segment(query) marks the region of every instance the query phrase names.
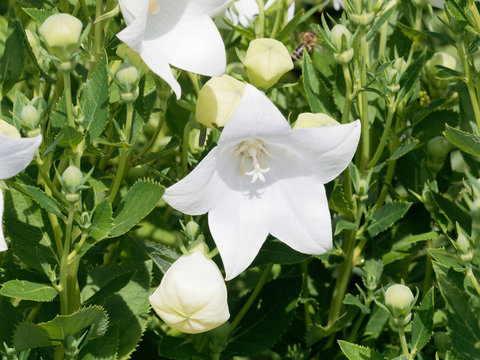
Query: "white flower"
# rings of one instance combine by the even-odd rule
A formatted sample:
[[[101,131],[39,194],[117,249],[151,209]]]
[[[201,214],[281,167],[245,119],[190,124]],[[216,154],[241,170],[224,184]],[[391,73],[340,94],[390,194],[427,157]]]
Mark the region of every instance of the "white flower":
[[[9,178],[16,175],[29,165],[36,151],[42,140],[41,135],[31,138],[21,138],[19,133],[16,128],[7,123],[3,120],[0,120],[0,180]],[[0,251],[6,251],[8,248],[4,237],[2,225],[3,211],[3,194],[0,188]]]
[[[208,213],[209,227],[225,266],[227,280],[233,278],[246,269],[254,259],[269,233],[296,250],[307,254],[323,254],[332,248],[331,220],[323,184],[332,180],[344,170],[353,157],[360,135],[360,121],[344,125],[293,130],[280,112],[262,92],[247,83],[243,97],[231,119],[227,123],[216,146],[187,177],[167,189],[164,198],[172,207],[187,214],[196,215]]]
[[[230,316],[228,308],[226,286],[222,276],[216,264],[199,251],[195,251],[190,255],[181,257],[172,264],[165,274],[160,285],[149,298],[152,306],[156,313],[170,326],[185,333],[199,333],[211,330],[227,321]]]
[[[333,6],[336,11],[340,11],[338,10],[343,9],[345,8],[345,5],[344,0],[332,0]]]
[[[259,9],[256,0],[238,0],[233,3],[231,8],[227,9],[224,15],[232,24],[236,26],[240,23],[244,27],[248,27],[258,13]],[[287,14],[287,19],[288,21],[292,19],[294,15],[295,11],[295,4],[296,3],[292,2],[288,9]],[[268,0],[265,6],[265,10],[275,3],[276,0]]]
[[[188,71],[210,76],[219,76],[224,72],[226,64],[226,56],[223,41],[211,17],[224,12],[230,0],[118,0],[127,27],[116,35],[139,54],[151,70],[165,80],[172,88],[179,99],[181,95],[181,87],[173,75],[169,64]]]

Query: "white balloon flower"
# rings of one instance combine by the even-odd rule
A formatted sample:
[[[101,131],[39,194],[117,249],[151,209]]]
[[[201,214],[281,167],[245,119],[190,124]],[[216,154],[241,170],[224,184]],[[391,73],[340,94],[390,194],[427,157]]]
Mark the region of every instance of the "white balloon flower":
[[[360,121],[343,125],[293,130],[280,112],[264,94],[247,83],[242,100],[223,130],[217,145],[197,166],[189,175],[166,190],[164,200],[174,208],[186,214],[197,215],[207,213],[211,233],[224,263],[227,280],[234,278],[251,264],[269,233],[296,250],[307,254],[323,254],[332,248],[332,235],[331,222],[324,184],[334,179],[345,169],[355,153],[360,134]]]
[[[209,76],[220,76],[224,72],[226,65],[226,55],[222,38],[211,17],[223,13],[231,0],[118,0],[127,27],[116,36],[137,52],[151,70],[167,82],[172,88],[178,99],[181,95],[181,87],[173,75],[169,64],[184,70]]]
[[[250,24],[259,13],[259,8],[256,0],[238,0],[233,2],[233,5],[226,11],[224,15],[232,24],[236,26],[240,23],[244,27],[248,27]],[[292,19],[294,15],[295,11],[295,2],[292,2],[287,11],[287,19],[288,21]],[[277,0],[268,0],[264,7],[265,10],[274,4]]]
[[[201,333],[215,328],[227,321],[230,316],[228,308],[226,286],[222,276],[216,264],[199,251],[194,251],[191,255],[181,257],[172,264],[165,274],[159,286],[149,298],[151,304],[156,313],[170,326],[185,333]]]
[[[21,138],[19,133],[15,127],[0,119],[0,180],[9,178],[16,175],[28,166],[32,160],[35,153],[42,140],[41,135],[31,138]],[[2,223],[4,204],[2,191],[0,188],[0,251],[6,251],[8,248],[4,237]]]

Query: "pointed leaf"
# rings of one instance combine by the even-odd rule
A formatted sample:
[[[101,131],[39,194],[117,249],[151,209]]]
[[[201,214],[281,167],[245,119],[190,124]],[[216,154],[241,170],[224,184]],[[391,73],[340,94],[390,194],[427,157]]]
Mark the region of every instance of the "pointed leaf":
[[[461,130],[456,129],[446,124],[445,136],[448,141],[463,151],[479,158],[480,158],[480,138],[476,134],[465,132]]]
[[[2,287],[0,290],[0,295],[26,300],[36,301],[41,302],[47,302],[52,300],[58,295],[58,291],[56,289],[49,285],[32,282],[24,280],[10,280],[2,285]]]
[[[373,214],[370,224],[367,229],[368,234],[372,237],[385,230],[392,226],[395,222],[402,218],[408,210],[413,203],[407,202],[392,202],[386,204]]]
[[[348,341],[339,340],[338,342],[340,347],[342,351],[346,356],[350,360],[383,360],[384,358],[382,354],[374,350],[367,347],[362,346],[347,342]]]
[[[427,293],[424,297],[419,307],[415,312],[415,313],[412,325],[412,342],[411,340],[412,351],[411,349],[412,354],[418,354],[428,343],[432,335],[433,331],[434,300],[433,293],[433,286]]]

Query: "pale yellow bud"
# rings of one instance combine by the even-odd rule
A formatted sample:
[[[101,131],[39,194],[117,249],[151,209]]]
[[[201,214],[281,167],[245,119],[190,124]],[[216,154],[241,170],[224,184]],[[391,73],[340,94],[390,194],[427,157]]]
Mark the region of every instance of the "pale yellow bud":
[[[338,24],[332,28],[332,29],[330,33],[330,39],[333,44],[336,48],[338,52],[342,52],[348,50],[350,47],[351,36],[352,36],[350,32],[344,25]]]
[[[186,333],[199,333],[208,331],[217,327],[227,321],[230,316],[227,301],[227,292],[224,280],[216,264],[197,250],[190,255],[183,256],[173,263],[165,274],[159,286],[149,298],[151,304],[156,313],[161,317],[164,322],[173,328]]]
[[[45,43],[51,55],[53,55],[65,62],[69,61],[73,54],[78,50],[82,27],[82,22],[78,19],[68,14],[55,14],[47,18],[40,27],[39,32]]]
[[[273,86],[280,78],[283,75],[293,68],[293,63],[290,54],[284,45],[280,42],[274,39],[267,39],[264,38],[251,41],[247,50],[244,62],[250,82],[255,86],[266,90]]]
[[[319,114],[309,113],[301,113],[298,117],[293,128],[295,130],[305,128],[313,128],[318,127],[331,126],[340,125],[340,123],[329,116],[325,114],[317,113]]]
[[[139,78],[139,74],[137,68],[127,63],[122,63],[118,68],[116,72],[115,76],[119,84],[123,87],[125,91],[132,91],[136,87]]]
[[[20,116],[22,120],[28,127],[33,129],[37,127],[40,120],[41,114],[34,106],[30,105],[27,105],[22,108],[21,114]]]
[[[219,127],[224,127],[236,109],[243,95],[245,88],[245,83],[239,81],[227,75],[222,75],[221,77],[211,78],[200,90],[196,106],[196,118],[198,122],[210,128]]]
[[[82,184],[83,178],[82,172],[76,166],[72,165],[71,165],[63,172],[62,176],[63,186],[67,193],[76,193],[81,184]]]
[[[5,136],[17,138],[20,138],[21,136],[19,132],[16,128],[5,121],[1,119],[0,120],[0,136]]]
[[[438,65],[455,70],[457,63],[457,59],[452,56],[446,53],[442,52],[437,52],[429,60],[426,65],[427,74],[430,79],[436,78],[436,75],[440,69],[435,66]]]
[[[410,289],[407,286],[399,284],[394,284],[387,289],[385,293],[385,304],[392,312],[395,317],[403,317],[407,316],[410,312],[412,304],[414,300],[414,296]]]

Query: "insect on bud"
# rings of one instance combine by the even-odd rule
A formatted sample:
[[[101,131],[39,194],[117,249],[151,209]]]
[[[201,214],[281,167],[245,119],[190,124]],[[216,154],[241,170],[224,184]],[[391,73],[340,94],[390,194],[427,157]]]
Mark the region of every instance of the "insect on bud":
[[[385,304],[390,311],[392,316],[397,319],[402,318],[406,320],[409,316],[415,299],[413,294],[407,286],[399,284],[394,284],[388,288],[385,292]]]
[[[273,86],[280,78],[282,76],[293,68],[293,63],[289,53],[285,46],[280,42],[274,39],[268,39],[262,38],[260,39],[256,39],[250,42],[245,58],[244,64],[247,69],[247,74],[251,83],[258,88],[261,88],[266,90]]]
[[[245,83],[239,81],[228,75],[223,75],[220,77],[215,77],[210,79],[200,90],[196,106],[196,118],[198,122],[210,128],[219,127],[224,127],[236,109],[243,95],[245,88]]]
[[[0,136],[4,136],[16,138],[20,138],[21,136],[19,132],[16,128],[5,121],[1,119],[0,120]]]
[[[224,280],[216,264],[200,252],[196,251],[191,254],[182,256],[172,264],[165,274],[159,286],[149,298],[151,304],[156,313],[161,317],[164,322],[173,328],[183,332],[192,334],[205,332],[215,328],[227,321],[230,316],[227,301],[227,292]]]
[[[298,117],[292,130],[296,130],[306,128],[310,128],[330,126],[340,125],[340,123],[329,116],[325,114],[319,113],[316,114],[312,113],[301,113]]]
[[[73,55],[78,49],[80,45],[80,39],[82,28],[82,22],[78,19],[68,14],[54,14],[47,18],[40,27],[39,32],[47,47],[50,54],[56,57],[63,63],[69,63]],[[62,67],[66,69],[66,65]]]

